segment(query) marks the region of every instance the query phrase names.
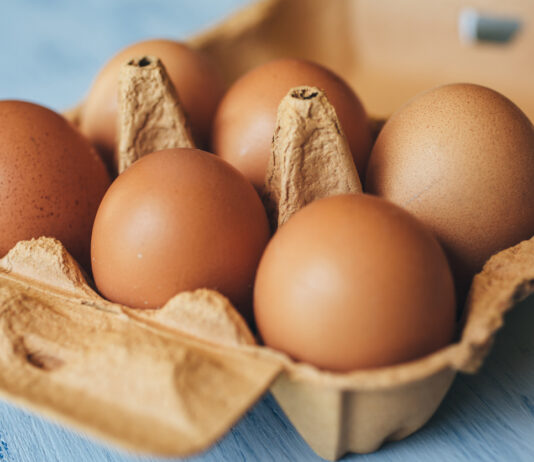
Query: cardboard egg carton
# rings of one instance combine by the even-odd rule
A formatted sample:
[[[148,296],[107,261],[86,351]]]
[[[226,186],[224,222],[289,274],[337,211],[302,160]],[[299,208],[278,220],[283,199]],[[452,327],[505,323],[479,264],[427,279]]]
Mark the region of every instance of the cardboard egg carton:
[[[433,415],[458,372],[474,373],[480,367],[509,308],[534,291],[534,238],[494,255],[474,279],[464,312],[464,319],[456,342],[428,356],[401,365],[343,373],[326,372],[258,344],[244,321],[226,298],[216,292],[204,289],[178,294],[158,310],[138,310],[104,300],[95,291],[61,243],[48,237],[19,242],[0,262],[0,324],[3,334],[0,344],[0,391],[5,397],[120,445],[149,453],[184,456],[203,450],[220,438],[269,388],[299,432],[320,456],[333,460],[348,452],[376,451],[385,441],[402,439],[420,428]],[[328,65],[352,82],[372,115],[383,116],[391,111],[395,102],[381,96],[379,89],[384,80],[372,83],[373,61],[358,63],[358,25],[376,9],[382,8],[369,0],[326,2],[315,0],[267,0],[251,6],[215,28],[191,40],[192,45],[213,56],[229,82],[254,65],[279,56],[307,57]],[[311,190],[303,191],[305,178],[288,174],[289,168],[274,169],[271,161],[265,199],[273,224],[281,223],[306,203],[332,193],[361,191],[359,180],[351,168],[344,134],[332,129],[338,118],[319,89],[302,88],[316,96],[304,100],[290,94],[281,103],[273,149],[276,165],[290,165],[298,155],[311,155],[322,169]],[[157,148],[187,146],[192,143],[180,104],[157,58],[150,58],[150,66],[123,68],[120,100],[121,132],[118,149],[123,168],[137,158]],[[329,140],[327,152],[319,152],[310,144],[294,148],[293,130],[284,130],[292,111],[307,110],[301,104],[316,104],[317,126]],[[398,90],[404,99],[419,83],[426,88],[440,82],[401,82]],[[345,176],[333,185],[328,174],[328,165],[344,166]],[[130,108],[140,106],[148,117],[139,126]],[[151,94],[161,90],[160,109],[153,112]],[[81,113],[77,109],[67,115],[74,123]],[[172,136],[162,136],[161,127],[171,127]],[[150,91],[143,91],[143,82],[150,80]],[[395,12],[395,2],[384,2]],[[418,2],[420,16],[426,7]]]

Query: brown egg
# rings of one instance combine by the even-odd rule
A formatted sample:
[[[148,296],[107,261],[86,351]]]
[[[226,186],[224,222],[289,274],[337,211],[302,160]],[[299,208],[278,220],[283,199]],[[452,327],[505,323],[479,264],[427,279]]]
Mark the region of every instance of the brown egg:
[[[409,214],[393,204],[377,197],[362,194],[334,196],[313,202],[297,213],[279,229],[267,247],[259,266],[254,291],[254,311],[258,328],[266,345],[285,352],[294,358],[328,370],[342,371],[391,365],[426,355],[448,344],[453,338],[455,327],[455,301],[452,277],[445,255],[432,234]]]
[[[534,128],[525,115],[509,100],[493,90],[472,84],[453,84],[431,90],[416,97],[390,118],[382,130],[372,152],[366,179],[367,191],[384,197],[409,210],[432,230],[441,242],[449,257],[457,282],[458,296],[465,295],[473,275],[481,269],[485,261],[493,254],[534,235],[534,208],[531,201],[534,196]]]
[[[20,240],[43,236],[54,237],[60,240],[79,262],[88,268],[91,230],[98,206],[110,182],[106,169],[92,146],[80,133],[62,117],[49,109],[31,103],[19,101],[0,101],[0,209],[0,221],[2,225],[0,236],[0,254],[4,254]]]
[[[212,121],[215,110],[223,91],[223,84],[218,71],[205,56],[181,43],[169,40],[149,40],[134,44],[121,51],[108,62],[100,72],[93,84],[84,104],[81,120],[81,130],[97,147],[109,165],[113,164],[113,153],[115,148],[117,135],[118,85],[118,77],[121,65],[134,57],[146,55],[154,55],[160,58],[164,65],[172,82],[177,90],[185,111],[189,117],[193,134],[197,145],[201,147],[208,147]]]
[[[228,91],[218,107],[213,128],[213,146],[215,153],[233,165],[245,175],[259,191],[263,188],[271,147],[271,143],[275,128],[278,105],[291,88],[302,85],[314,86],[324,90],[330,102],[334,107],[350,146],[358,171],[363,176],[371,146],[371,139],[368,121],[364,108],[355,93],[341,78],[329,70],[317,64],[302,60],[292,59],[282,59],[270,62],[254,69],[240,78]]]
[[[248,181],[235,169],[214,155],[199,150],[183,148],[160,151],[144,157],[135,163],[117,178],[107,192],[97,213],[92,236],[92,265],[96,285],[103,295],[110,300],[139,308],[158,308],[178,292],[200,288],[216,289],[229,298],[246,317],[250,318],[251,295],[256,268],[270,234],[266,214],[258,195]]]

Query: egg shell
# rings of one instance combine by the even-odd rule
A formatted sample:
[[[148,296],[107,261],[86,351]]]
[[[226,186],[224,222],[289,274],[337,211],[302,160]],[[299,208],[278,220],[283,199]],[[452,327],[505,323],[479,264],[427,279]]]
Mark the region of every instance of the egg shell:
[[[383,128],[372,151],[365,185],[367,192],[379,195],[407,209],[431,229],[442,243],[449,257],[457,283],[458,293],[464,296],[474,274],[482,269],[484,262],[492,255],[534,235],[534,208],[531,201],[534,196],[534,127],[520,109],[504,96],[488,88],[471,84],[453,84],[436,88],[414,98],[390,118]]]
[[[168,40],[148,40],[131,45],[118,53],[104,66],[96,78],[85,101],[81,116],[81,130],[92,140],[104,157],[108,165],[115,165],[116,161],[113,158],[117,141],[118,95],[118,78],[121,65],[133,58],[148,55],[156,56],[161,59],[188,116],[196,143],[200,147],[208,147],[213,117],[224,88],[222,80],[216,67],[202,54],[179,42]]]
[[[5,255],[18,241],[43,236],[54,237],[60,240],[80,263],[88,269],[91,231],[98,206],[110,182],[106,169],[91,144],[68,122],[60,115],[44,107],[29,102],[0,100],[0,203],[0,221],[2,225],[0,236],[0,254]]]
[[[254,298],[254,311],[259,331],[266,345],[285,352],[294,358],[328,370],[339,371],[379,367],[411,360],[433,352],[452,341],[455,327],[455,300],[452,276],[444,253],[432,234],[409,214],[398,207],[382,199],[363,194],[334,196],[316,201],[299,211],[277,231],[263,255],[256,278]]]
[[[275,130],[278,107],[283,97],[294,87],[306,85],[317,87],[325,91],[327,98],[334,107],[346,137],[359,172],[364,172],[371,147],[371,137],[366,112],[356,94],[341,78],[331,71],[315,63],[296,59],[282,59],[266,63],[250,71],[234,83],[224,96],[217,110],[213,127],[213,148],[215,153],[232,164],[246,176],[258,190],[263,189],[271,146],[271,141]]]
[[[216,156],[199,150],[183,148],[165,150],[150,154],[137,161],[116,179],[103,199],[95,221],[92,238],[92,264],[95,282],[102,294],[110,300],[139,308],[157,308],[179,292],[201,288],[215,289],[229,298],[246,317],[250,318],[252,287],[257,265],[270,234],[266,213],[256,191],[238,171]]]

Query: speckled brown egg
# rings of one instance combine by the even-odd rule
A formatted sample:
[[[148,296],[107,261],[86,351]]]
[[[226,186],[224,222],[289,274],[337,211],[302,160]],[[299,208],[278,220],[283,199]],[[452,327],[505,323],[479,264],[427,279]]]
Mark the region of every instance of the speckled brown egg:
[[[85,101],[81,116],[81,130],[96,146],[102,154],[108,165],[114,165],[113,155],[117,139],[118,83],[118,78],[121,65],[132,58],[145,55],[151,55],[159,57],[164,65],[171,81],[177,90],[179,97],[188,116],[195,141],[198,147],[208,147],[213,116],[223,91],[222,79],[217,69],[207,57],[184,44],[176,41],[159,39],[143,41],[132,45],[119,52],[105,65],[96,78]]]
[[[92,266],[96,285],[103,295],[110,300],[139,308],[156,308],[181,291],[205,288],[215,289],[229,298],[246,317],[250,319],[252,288],[257,265],[270,235],[266,213],[256,191],[240,173],[218,157],[200,150],[183,148],[160,151],[141,158],[117,178],[107,192],[98,211],[92,235]]]
[[[295,59],[282,59],[267,63],[252,70],[236,81],[223,98],[216,112],[213,129],[213,148],[216,154],[232,164],[246,176],[259,191],[263,188],[276,122],[277,110],[282,98],[294,87],[304,85],[315,86],[325,91],[328,99],[335,109],[347,139],[359,173],[363,176],[371,147],[371,137],[366,113],[360,101],[352,89],[339,76],[322,66],[311,62]]]
[[[60,240],[79,262],[88,268],[91,229],[98,206],[110,182],[106,169],[91,144],[63,117],[48,109],[35,104],[19,101],[0,101],[0,204],[0,220],[2,227],[0,234],[0,254],[4,254],[20,240],[43,236],[54,237]]]
[[[442,243],[450,259],[457,281],[459,294],[465,294],[473,276],[491,255],[534,235],[534,208],[531,201],[534,196],[534,128],[522,111],[503,95],[485,87],[469,84],[454,84],[437,88],[422,94],[408,103],[389,119],[380,134],[372,152],[366,179],[367,191],[386,198],[410,211],[433,231]]]
[[[267,345],[286,353],[295,359],[332,371],[344,371],[385,366],[411,360],[429,354],[446,345],[452,340],[455,329],[455,301],[453,281],[445,254],[432,234],[411,215],[397,206],[377,197],[361,194],[334,196],[313,202],[298,212],[278,230],[268,245],[259,265],[255,286],[254,311],[259,332]]]

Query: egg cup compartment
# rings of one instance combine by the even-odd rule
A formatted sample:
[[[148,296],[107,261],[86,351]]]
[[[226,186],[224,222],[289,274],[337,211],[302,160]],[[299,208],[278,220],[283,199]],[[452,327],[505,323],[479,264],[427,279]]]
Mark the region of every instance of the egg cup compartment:
[[[357,390],[332,388],[315,384],[305,380],[293,380],[286,374],[282,374],[271,387],[271,392],[299,432],[317,454],[328,460],[336,460],[348,452],[365,453],[375,451],[385,442],[403,439],[423,426],[434,413],[452,384],[456,372],[448,367],[427,377],[414,380],[408,384]]]
[[[288,362],[284,371],[270,388],[272,392],[294,425],[316,453],[329,460],[336,460],[348,452],[366,453],[376,450],[385,442],[402,439],[422,427],[435,412],[451,385],[457,372],[476,373],[490,349],[495,335],[502,326],[506,312],[519,302],[534,292],[534,237],[493,256],[474,279],[465,309],[465,323],[458,341],[430,355],[408,363],[374,370],[357,371],[345,374],[334,374],[319,371],[303,364]]]
[[[349,451],[366,452],[376,450],[384,441],[401,439],[417,430],[431,417],[448,390],[457,372],[474,373],[480,367],[507,310],[534,291],[534,238],[494,255],[473,281],[466,307],[463,329],[458,341],[428,356],[395,366],[344,373],[331,373],[291,360],[288,356],[257,344],[244,321],[225,298],[213,291],[203,290],[178,294],[159,310],[136,310],[104,300],[90,288],[77,264],[57,240],[41,238],[18,243],[0,262],[0,325],[4,334],[0,346],[0,391],[5,397],[108,440],[141,451],[182,457],[204,449],[223,435],[269,388],[297,429],[318,454],[332,461]],[[315,59],[332,67],[356,86],[370,112],[384,117],[400,97],[438,83],[427,78],[409,83],[397,80],[399,92],[392,100],[378,90],[389,85],[371,65],[376,62],[362,44],[360,58],[370,60],[367,69],[354,61],[359,37],[353,25],[374,14],[370,0],[340,0],[334,4],[311,0],[269,0],[250,6],[217,27],[191,40],[191,44],[214,57],[229,82],[256,64],[284,55]],[[134,119],[122,121],[123,151],[131,153],[131,144],[142,138],[146,153],[162,143],[149,136],[139,138]],[[156,125],[181,118],[178,99],[169,98],[164,117],[154,117]],[[181,122],[169,146],[183,145],[189,134]],[[337,137],[333,139],[340,160],[346,151]],[[80,118],[79,108],[66,114],[75,124]],[[322,117],[327,134],[335,117]],[[142,97],[134,104],[143,103],[150,113],[150,100]],[[342,19],[340,27],[332,30],[330,21]],[[276,197],[275,215],[278,223],[280,197]],[[358,188],[352,179],[343,187]],[[157,86],[166,86],[163,75]],[[133,101],[125,97],[124,108]],[[394,2],[385,2],[395,11]],[[380,122],[373,123],[378,132]]]

